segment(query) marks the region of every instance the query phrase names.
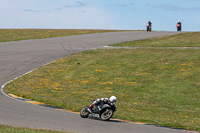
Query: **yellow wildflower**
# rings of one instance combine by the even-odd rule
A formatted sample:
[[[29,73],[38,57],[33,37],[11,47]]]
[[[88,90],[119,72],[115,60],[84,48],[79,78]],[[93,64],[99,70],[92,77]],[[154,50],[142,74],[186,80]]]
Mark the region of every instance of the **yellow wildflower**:
[[[106,72],[103,70],[97,70],[97,69],[94,71],[99,72]]]
[[[180,64],[184,66],[187,64]]]
[[[126,82],[126,85],[130,85],[135,84],[138,82]]]
[[[84,84],[89,84],[90,81],[86,80],[84,81],[80,81]]]
[[[103,89],[109,90],[113,88],[107,87]]]
[[[113,82],[101,82],[98,84],[107,85],[113,85]]]
[[[82,93],[89,93],[87,92],[79,92]]]
[[[137,75],[150,75],[150,73],[140,73]]]

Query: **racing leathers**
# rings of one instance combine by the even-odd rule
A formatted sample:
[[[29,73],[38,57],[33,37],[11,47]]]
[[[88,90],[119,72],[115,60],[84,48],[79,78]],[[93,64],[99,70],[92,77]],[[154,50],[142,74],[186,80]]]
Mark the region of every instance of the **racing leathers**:
[[[102,102],[105,103],[109,103],[110,102],[109,98],[100,98],[102,99],[97,99],[93,101],[94,102],[90,105],[90,109],[89,107],[88,110],[90,113],[92,108],[93,108],[94,104],[95,106]]]
[[[97,99],[93,101],[93,102],[90,106],[92,109],[93,105],[97,105],[102,102],[105,103],[106,103],[110,102],[109,98],[100,98],[102,99]]]

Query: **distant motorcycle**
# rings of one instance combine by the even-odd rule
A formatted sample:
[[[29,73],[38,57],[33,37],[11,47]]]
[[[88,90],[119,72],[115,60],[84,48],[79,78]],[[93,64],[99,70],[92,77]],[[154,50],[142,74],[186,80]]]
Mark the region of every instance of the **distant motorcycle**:
[[[180,31],[181,33],[181,24],[177,24],[176,26],[177,28],[177,32]]]
[[[86,118],[90,116],[89,115],[92,117],[102,119],[100,120],[106,121],[110,119],[110,117],[111,119],[113,115],[116,110],[117,110],[116,107],[115,103],[103,103],[103,102],[99,104],[92,108],[90,112],[88,109],[91,106],[87,106],[81,110],[80,115],[82,118]]]
[[[147,27],[147,32],[151,32],[152,25],[147,24],[146,29]]]

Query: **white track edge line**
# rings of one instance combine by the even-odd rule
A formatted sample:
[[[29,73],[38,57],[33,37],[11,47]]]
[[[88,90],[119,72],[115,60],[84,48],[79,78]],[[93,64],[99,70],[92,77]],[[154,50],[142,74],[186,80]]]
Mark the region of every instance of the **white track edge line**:
[[[40,66],[25,73],[9,81],[5,83],[1,86],[1,93],[5,96],[11,99],[24,103],[31,105],[34,105],[38,107],[42,107],[44,106],[39,106],[35,104],[29,103],[25,101],[15,98],[11,96],[6,93],[5,94],[4,88],[6,85],[19,78],[23,76],[32,72],[40,67],[46,66],[47,65],[55,61],[57,60],[55,60],[48,63],[44,63],[46,64]],[[27,100],[29,100],[28,98]]]

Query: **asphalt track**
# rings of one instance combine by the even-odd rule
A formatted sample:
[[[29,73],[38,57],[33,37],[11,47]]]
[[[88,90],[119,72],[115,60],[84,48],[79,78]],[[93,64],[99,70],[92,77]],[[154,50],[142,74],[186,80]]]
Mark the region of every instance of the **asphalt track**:
[[[82,35],[71,36],[54,38],[42,39],[28,40],[4,43],[0,43],[0,86],[13,79],[29,71],[37,68],[47,63],[51,62],[60,58],[65,57],[78,52],[90,49],[103,48],[103,46],[127,41],[142,39],[166,35],[175,34],[177,33],[173,32],[154,32],[148,33],[144,31],[133,31],[129,32],[119,32],[105,33]],[[8,97],[1,93],[0,94],[0,124],[15,126],[34,128],[55,130],[80,132],[103,133],[160,133],[187,133],[187,131],[167,128],[153,125],[137,124],[132,123],[113,120],[106,122],[98,120],[90,119],[84,119],[79,116],[79,114],[68,112],[56,110],[52,108],[42,107],[31,104],[27,104]]]

